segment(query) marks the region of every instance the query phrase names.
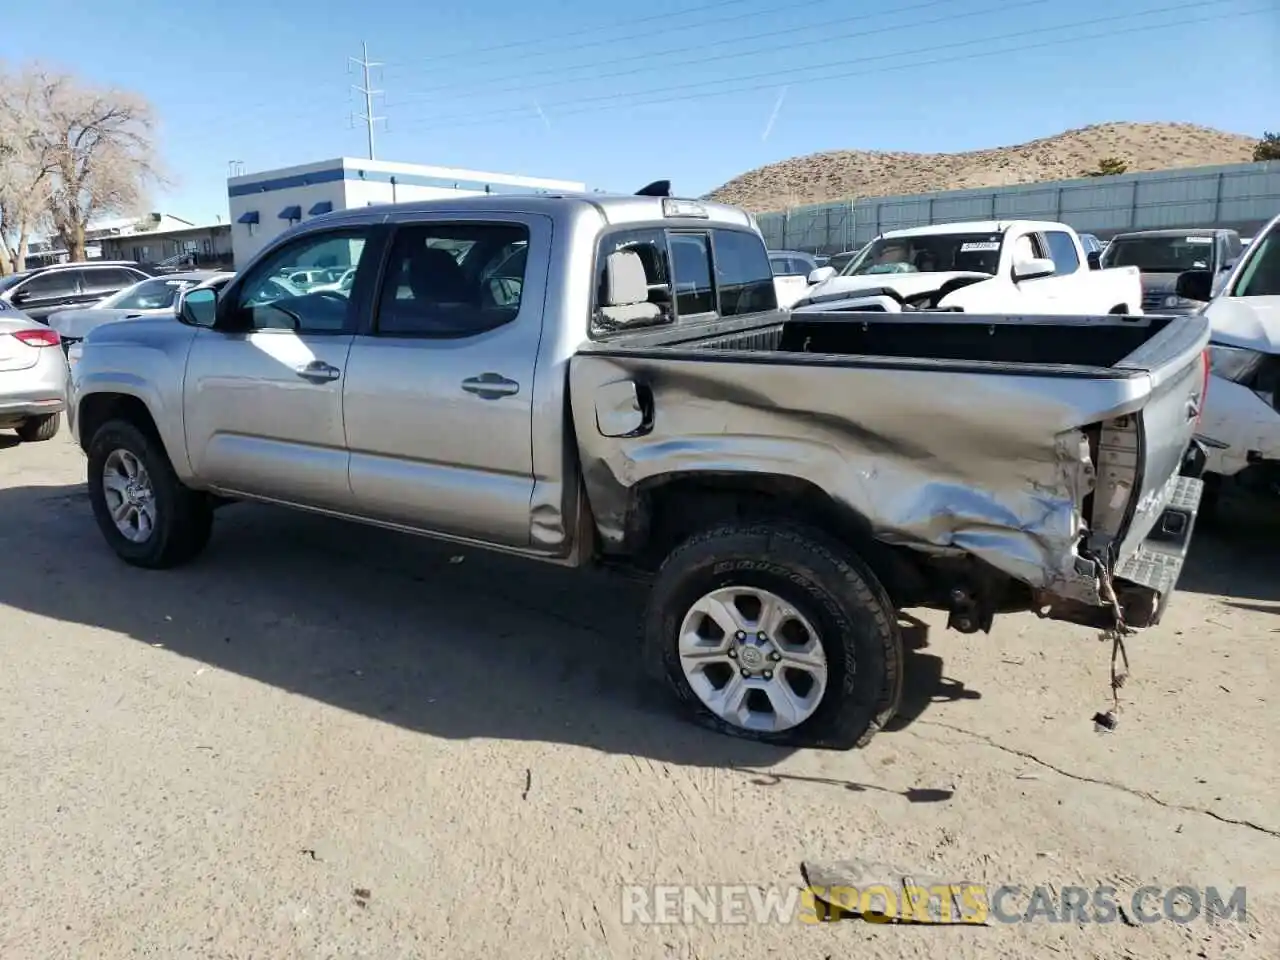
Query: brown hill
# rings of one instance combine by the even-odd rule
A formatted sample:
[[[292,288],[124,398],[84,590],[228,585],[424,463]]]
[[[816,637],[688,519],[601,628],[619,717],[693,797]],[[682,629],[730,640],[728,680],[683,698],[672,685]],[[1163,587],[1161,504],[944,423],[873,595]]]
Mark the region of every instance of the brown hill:
[[[759,212],[811,203],[1079,178],[1097,169],[1101,159],[1114,157],[1124,161],[1129,172],[1244,162],[1250,161],[1257,139],[1185,123],[1140,123],[1118,122],[1090,126],[1018,145],[952,154],[921,154],[855,150],[818,153],[763,166],[733,179],[708,195],[713,199]]]

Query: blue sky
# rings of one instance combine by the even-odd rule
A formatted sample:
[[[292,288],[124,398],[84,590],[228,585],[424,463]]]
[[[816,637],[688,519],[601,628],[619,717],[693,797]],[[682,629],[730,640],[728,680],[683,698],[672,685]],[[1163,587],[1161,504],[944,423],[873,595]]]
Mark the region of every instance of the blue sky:
[[[152,208],[204,223],[226,213],[225,181],[231,159],[250,172],[341,156],[365,156],[365,131],[349,121],[360,109],[347,60],[367,41],[376,82],[378,158],[587,181],[590,187],[630,191],[665,176],[682,195],[697,195],[754,166],[815,151],[847,148],[934,152],[1000,146],[1107,120],[1188,121],[1253,135],[1280,128],[1280,0],[1117,0],[1113,5],[1066,0],[787,0],[658,0],[642,5],[563,0],[558,4],[494,0],[480,5],[387,0],[366,4],[311,0],[225,0],[208,9],[141,0],[123,6],[77,0],[67,4],[21,4],[4,15],[0,61],[33,61],[74,72],[89,82],[132,89],[151,99],[160,122],[158,143],[172,183],[155,191]]]

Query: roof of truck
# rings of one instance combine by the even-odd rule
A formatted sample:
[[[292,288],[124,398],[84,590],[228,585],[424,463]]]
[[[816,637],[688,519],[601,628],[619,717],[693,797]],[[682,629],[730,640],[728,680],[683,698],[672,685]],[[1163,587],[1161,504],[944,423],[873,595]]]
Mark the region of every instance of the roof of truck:
[[[886,231],[880,235],[885,238],[893,238],[913,236],[946,235],[961,233],[1003,233],[1015,226],[1029,230],[1062,230],[1066,225],[1058,222],[1023,220],[1015,220],[999,221],[968,221],[937,224]]]
[[[389,215],[459,213],[498,212],[538,214],[551,214],[569,207],[592,206],[610,223],[622,223],[661,220],[690,224],[711,221],[755,228],[754,218],[739,208],[706,200],[558,191],[541,194],[493,194],[367,206],[335,211],[307,220],[306,224],[351,221],[363,222]],[[705,212],[706,216],[665,215],[664,204],[693,205]]]

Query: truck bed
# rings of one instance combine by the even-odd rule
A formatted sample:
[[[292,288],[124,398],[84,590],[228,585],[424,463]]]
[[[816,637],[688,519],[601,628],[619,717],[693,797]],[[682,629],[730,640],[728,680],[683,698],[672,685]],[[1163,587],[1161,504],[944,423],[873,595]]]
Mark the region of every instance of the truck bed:
[[[664,353],[708,350],[779,354],[814,354],[874,366],[883,361],[924,362],[933,367],[972,363],[1050,368],[1085,367],[1089,376],[1108,376],[1102,371],[1112,369],[1112,376],[1127,376],[1144,369],[1142,348],[1165,332],[1178,319],[1170,316],[1103,317],[1031,316],[993,316],[938,312],[895,314],[809,311],[755,326],[727,323],[627,338],[618,345],[622,349],[641,352],[647,347],[661,347]],[[791,362],[794,358],[773,357],[777,362]]]
[[[1052,597],[1086,605],[1101,605],[1095,558],[1116,570],[1139,555],[1176,490],[1204,388],[1208,326],[1202,317],[1008,317],[953,313],[855,314],[832,312],[723,321],[628,334],[582,347],[571,363],[570,393],[588,495],[606,546],[626,537],[627,517],[646,488],[671,476],[741,474],[798,479],[827,495],[869,527],[878,540],[939,554],[965,553]]]

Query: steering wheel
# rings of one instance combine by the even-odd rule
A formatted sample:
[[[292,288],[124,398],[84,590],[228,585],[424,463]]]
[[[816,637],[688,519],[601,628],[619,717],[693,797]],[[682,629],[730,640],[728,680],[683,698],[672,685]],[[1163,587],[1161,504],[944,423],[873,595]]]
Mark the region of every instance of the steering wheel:
[[[350,302],[348,297],[336,291],[330,290],[325,290],[321,291],[313,291],[311,295],[325,298],[337,301],[345,306]]]

